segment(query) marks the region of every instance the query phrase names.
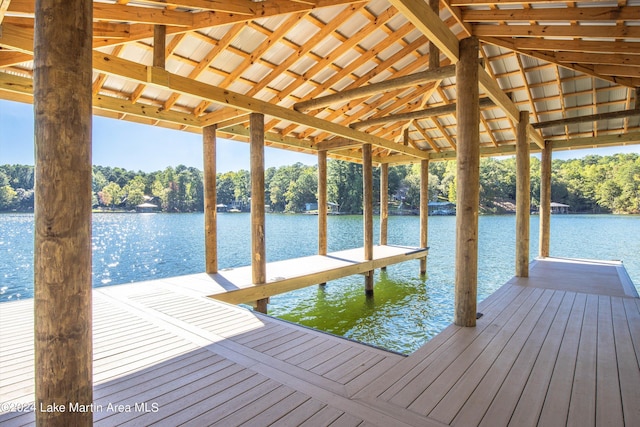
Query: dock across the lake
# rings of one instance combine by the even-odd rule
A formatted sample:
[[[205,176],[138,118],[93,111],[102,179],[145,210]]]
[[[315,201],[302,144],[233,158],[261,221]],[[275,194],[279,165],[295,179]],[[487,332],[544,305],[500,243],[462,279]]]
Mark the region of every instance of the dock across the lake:
[[[317,255],[266,263],[267,279],[266,284],[256,285],[252,283],[252,271],[250,266],[222,270],[215,274],[198,274],[175,278],[174,283],[190,289],[195,293],[233,304],[248,303],[312,285],[322,283],[357,274],[367,274],[371,271],[410,260],[427,257],[428,248],[422,248],[393,245],[373,246],[373,256],[370,261],[364,258],[364,247],[334,252],[323,255]]]
[[[451,325],[411,355],[406,357],[271,318],[197,293],[195,282],[184,283],[190,276],[94,289],[94,424],[100,426],[187,425],[252,426],[507,426],[564,425],[640,426],[640,298],[621,263],[547,258],[533,262],[529,278],[514,278],[478,305],[483,315],[473,329]],[[30,425],[34,423],[33,300],[0,303],[0,426]],[[63,402],[68,410],[74,402]]]

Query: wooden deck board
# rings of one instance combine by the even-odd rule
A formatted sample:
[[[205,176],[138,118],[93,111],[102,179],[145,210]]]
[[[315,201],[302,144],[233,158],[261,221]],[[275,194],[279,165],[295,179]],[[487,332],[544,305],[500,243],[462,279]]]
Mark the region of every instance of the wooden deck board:
[[[640,300],[629,295],[621,281],[616,285],[576,287],[581,271],[586,281],[623,277],[615,263],[571,262],[561,266],[554,260],[553,273],[535,271],[550,265],[538,262],[533,266],[534,281],[512,280],[478,306],[484,314],[475,329],[450,326],[408,358],[269,318],[206,298],[191,284],[184,288],[174,279],[104,288],[94,293],[95,403],[101,405],[158,404],[157,411],[101,411],[94,413],[95,425],[211,424],[222,425],[446,426],[599,425],[640,425]],[[30,402],[33,394],[32,305],[28,300],[0,305],[3,318],[15,320],[0,335],[0,390],[3,402]],[[0,425],[28,425],[34,423],[34,413],[0,412]],[[555,277],[554,282],[539,286],[535,277]],[[569,277],[569,289],[563,289],[564,277]]]

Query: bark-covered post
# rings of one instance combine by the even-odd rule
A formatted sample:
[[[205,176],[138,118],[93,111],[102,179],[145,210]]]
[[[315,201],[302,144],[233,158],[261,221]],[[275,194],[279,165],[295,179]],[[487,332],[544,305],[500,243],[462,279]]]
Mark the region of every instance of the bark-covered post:
[[[212,125],[203,128],[203,138],[204,180],[204,199],[205,233],[205,271],[209,274],[214,274],[218,272],[217,233],[217,218],[216,169],[216,126]]]
[[[364,239],[364,254],[365,260],[373,260],[373,185],[372,162],[372,148],[371,144],[365,143],[362,148],[363,152],[363,193]],[[373,295],[374,289],[374,271],[372,270],[365,273],[365,293],[368,295]]]
[[[454,323],[459,326],[476,326],[477,292],[478,235],[479,191],[479,109],[478,64],[479,43],[477,37],[470,37],[460,41],[460,59],[456,66],[457,114],[457,122],[458,148],[456,157],[457,163],[457,192],[455,286],[455,304]]]
[[[42,426],[91,426],[93,415],[90,411],[47,411],[47,408],[91,405],[93,401],[92,372],[92,264],[91,253],[92,156],[92,0],[38,0],[35,5],[34,60],[35,170],[34,316],[35,326],[35,392],[36,424]]]
[[[521,277],[528,277],[529,273],[529,253],[530,231],[530,151],[527,133],[527,125],[529,121],[529,111],[521,111],[517,126],[516,145],[516,167],[517,171],[516,176],[516,276]]]
[[[552,142],[545,142],[545,147],[542,151],[541,164],[539,221],[539,257],[549,257],[550,253],[550,221],[551,217],[550,213],[551,195],[551,177],[552,173],[551,169],[552,159]]]
[[[264,179],[264,115],[259,113],[251,113],[250,118],[250,157],[251,179],[251,216],[252,238],[252,282],[257,285],[266,283],[266,257],[265,234],[265,202]],[[266,307],[267,299],[257,301],[256,307],[257,311],[266,312]]]
[[[425,159],[421,161],[420,188],[420,247],[425,249],[428,245],[428,197],[429,175],[429,160]],[[426,274],[427,268],[427,256],[420,258],[420,274],[422,275]]]

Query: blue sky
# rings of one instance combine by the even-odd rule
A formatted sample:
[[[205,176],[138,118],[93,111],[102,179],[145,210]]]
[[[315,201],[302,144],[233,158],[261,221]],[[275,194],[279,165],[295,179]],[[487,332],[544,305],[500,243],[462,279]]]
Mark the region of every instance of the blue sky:
[[[181,164],[202,169],[202,140],[201,135],[94,116],[93,123],[93,164],[105,166],[120,167],[130,170],[150,172]],[[0,100],[0,164],[34,164],[33,131],[33,111],[31,105]],[[218,143],[217,166],[219,172],[234,171],[242,169],[249,169],[249,145],[245,143],[220,139]],[[298,162],[310,165],[318,163],[315,156],[275,149],[267,148],[265,152],[265,167],[288,165]],[[640,146],[629,146],[597,149],[561,151],[554,152],[554,158],[561,159],[581,158],[591,153],[604,156],[617,153],[640,152]]]
[[[93,121],[93,164],[105,166],[120,167],[130,170],[150,172],[164,169],[168,166],[187,165],[203,170],[202,149],[202,135],[196,134],[94,116]],[[33,109],[32,105],[0,100],[0,164],[34,164],[33,127]],[[249,169],[249,144],[241,142],[219,139],[217,153],[217,167],[219,172],[234,171],[242,169]],[[316,164],[318,160],[315,156],[267,147],[265,151],[265,167],[288,165],[298,162],[310,165]]]

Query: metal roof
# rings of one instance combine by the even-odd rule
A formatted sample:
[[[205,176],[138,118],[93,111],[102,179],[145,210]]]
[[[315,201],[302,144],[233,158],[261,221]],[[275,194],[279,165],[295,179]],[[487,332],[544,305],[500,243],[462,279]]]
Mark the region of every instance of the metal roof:
[[[324,106],[299,113],[293,107],[298,103],[429,70],[429,39],[438,46],[448,43],[438,32],[447,31],[459,39],[474,35],[480,40],[485,72],[510,99],[481,109],[480,142],[484,155],[513,153],[515,142],[515,122],[510,108],[529,111],[531,124],[567,118],[635,109],[640,85],[640,0],[569,2],[550,0],[517,1],[441,0],[439,13],[423,22],[427,30],[414,24],[428,4],[421,0],[267,0],[259,2],[247,0],[94,1],[94,49],[112,62],[121,58],[123,66],[110,68],[94,62],[94,93],[102,101],[94,103],[96,114],[199,133],[203,125],[217,125],[221,136],[246,141],[249,112],[266,113],[267,144],[311,153],[324,143],[334,141],[330,156],[358,161],[361,151],[351,143],[337,144],[338,138],[361,141],[373,135],[375,161],[412,161],[421,158],[454,158],[456,146],[456,113],[366,126],[354,131],[348,126],[364,120],[448,105],[456,102],[455,76],[396,88],[354,98],[347,95]],[[33,76],[33,52],[34,0],[4,0],[0,9],[0,98],[25,102],[31,101],[30,88],[21,86]],[[640,143],[640,117],[634,116],[546,127],[530,132],[540,146],[543,140],[553,141],[557,148]],[[134,70],[153,65],[154,25],[166,26],[166,70],[169,74],[225,90],[232,100],[194,86],[183,90],[160,79],[142,80]],[[440,53],[441,68],[458,60]],[[481,91],[481,97],[495,97],[495,93]]]

